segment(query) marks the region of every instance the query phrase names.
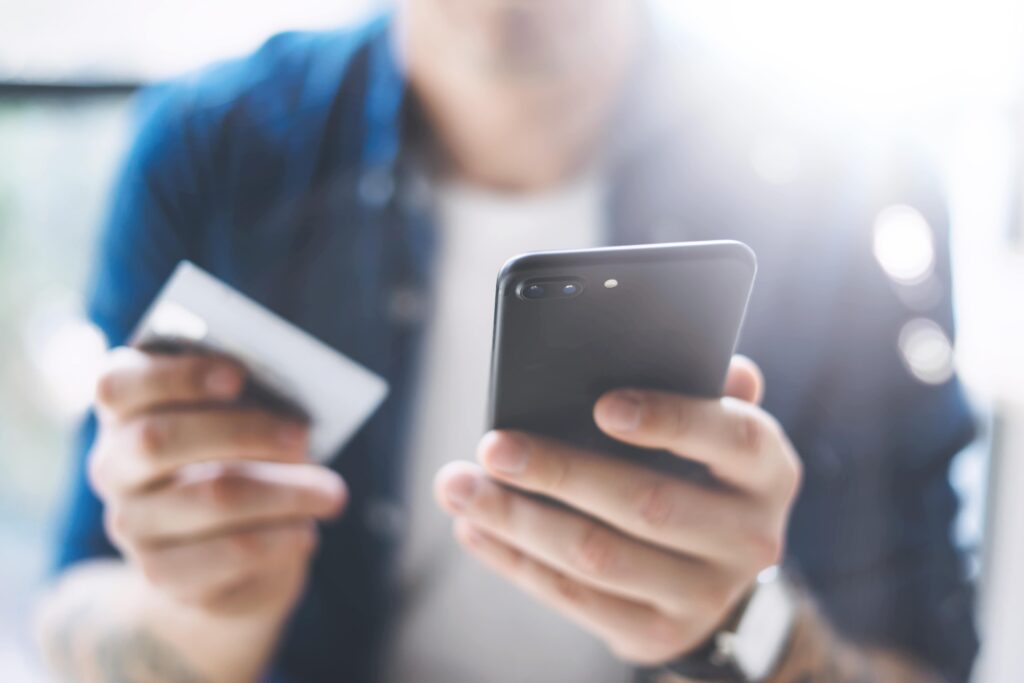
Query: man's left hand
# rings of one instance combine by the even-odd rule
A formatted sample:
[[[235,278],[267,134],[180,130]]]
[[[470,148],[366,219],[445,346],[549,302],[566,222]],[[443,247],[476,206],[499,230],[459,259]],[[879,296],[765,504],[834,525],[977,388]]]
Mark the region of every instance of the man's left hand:
[[[622,390],[607,393],[595,404],[594,417],[599,428],[615,439],[641,447],[664,450],[705,465],[719,484],[710,486],[667,475],[631,463],[521,432],[493,431],[482,437],[477,454],[482,467],[466,462],[450,463],[437,474],[436,494],[443,508],[455,517],[455,536],[473,554],[496,572],[602,639],[617,657],[641,665],[657,665],[694,649],[719,627],[749,591],[759,571],[781,560],[789,511],[801,481],[801,463],[783,431],[772,417],[758,407],[764,385],[758,368],[746,358],[734,357],[723,398],[711,401],[652,391]],[[537,493],[562,504],[552,504],[521,492]]]

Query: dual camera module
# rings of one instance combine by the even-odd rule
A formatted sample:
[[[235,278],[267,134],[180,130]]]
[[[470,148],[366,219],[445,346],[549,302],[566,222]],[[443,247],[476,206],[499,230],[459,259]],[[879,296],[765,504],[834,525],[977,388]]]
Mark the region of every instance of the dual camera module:
[[[542,280],[532,280],[521,283],[518,288],[519,297],[528,300],[553,299],[568,299],[578,295],[584,290],[584,282],[578,278],[554,278]],[[616,287],[619,283],[614,279],[604,280],[604,287],[608,289]]]

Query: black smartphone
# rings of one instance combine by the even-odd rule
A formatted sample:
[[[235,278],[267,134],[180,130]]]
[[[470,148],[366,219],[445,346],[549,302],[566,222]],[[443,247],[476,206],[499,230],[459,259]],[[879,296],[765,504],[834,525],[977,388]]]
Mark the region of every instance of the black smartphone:
[[[639,460],[653,467],[689,476],[694,465],[669,454],[631,447],[607,437],[595,426],[592,409],[597,399],[608,390],[625,387],[654,389],[700,397],[720,397],[731,357],[735,350],[756,271],[756,259],[751,248],[735,240],[617,247],[526,254],[509,260],[498,275],[492,353],[489,428],[521,430],[558,439],[580,447]]]

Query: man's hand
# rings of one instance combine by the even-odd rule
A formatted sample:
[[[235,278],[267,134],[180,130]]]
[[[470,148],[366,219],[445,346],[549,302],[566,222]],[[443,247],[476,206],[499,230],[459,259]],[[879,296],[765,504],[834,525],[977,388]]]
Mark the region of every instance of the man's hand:
[[[281,628],[302,588],[315,540],[314,520],[337,516],[346,500],[345,484],[333,471],[306,462],[307,427],[276,415],[238,404],[245,381],[243,369],[226,359],[208,355],[158,355],[117,348],[97,386],[96,409],[100,428],[88,462],[91,481],[104,503],[108,533],[126,561],[88,561],[69,568],[37,613],[37,632],[45,660],[60,680],[99,683],[118,681],[177,683],[249,683],[259,679],[277,644]]]
[[[177,601],[222,613],[265,612],[278,617],[297,599],[315,541],[314,520],[334,517],[340,512],[347,494],[343,482],[332,470],[306,462],[307,427],[263,411],[236,404],[246,378],[240,368],[226,359],[208,355],[150,355],[130,348],[112,351],[110,366],[98,383],[96,402],[100,430],[88,464],[91,482],[105,504],[108,535],[125,555],[158,590]]]
[[[737,356],[730,369],[725,399],[703,400],[650,391],[624,390],[607,393],[594,406],[595,423],[610,436],[629,444],[666,451],[705,464],[720,485],[707,486],[666,475],[620,460],[523,433],[491,432],[481,440],[478,456],[484,470],[469,463],[451,463],[438,473],[435,490],[443,507],[455,517],[455,535],[468,550],[496,571],[605,641],[618,657],[637,664],[653,665],[668,661],[698,646],[720,625],[750,589],[757,574],[781,559],[789,511],[801,481],[801,463],[777,422],[758,407],[764,381],[753,362]],[[550,504],[521,492],[540,493],[563,505]]]

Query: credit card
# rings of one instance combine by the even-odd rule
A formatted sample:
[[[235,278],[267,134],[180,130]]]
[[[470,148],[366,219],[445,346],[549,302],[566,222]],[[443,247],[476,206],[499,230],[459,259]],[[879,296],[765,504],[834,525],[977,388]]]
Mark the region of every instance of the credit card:
[[[131,343],[138,347],[158,352],[204,351],[230,356],[246,368],[249,380],[242,400],[257,402],[274,410],[302,417],[310,425],[310,456],[319,463],[328,463],[378,408],[387,395],[389,385],[383,378],[342,354],[190,262],[182,261],[159,293],[133,334]]]

